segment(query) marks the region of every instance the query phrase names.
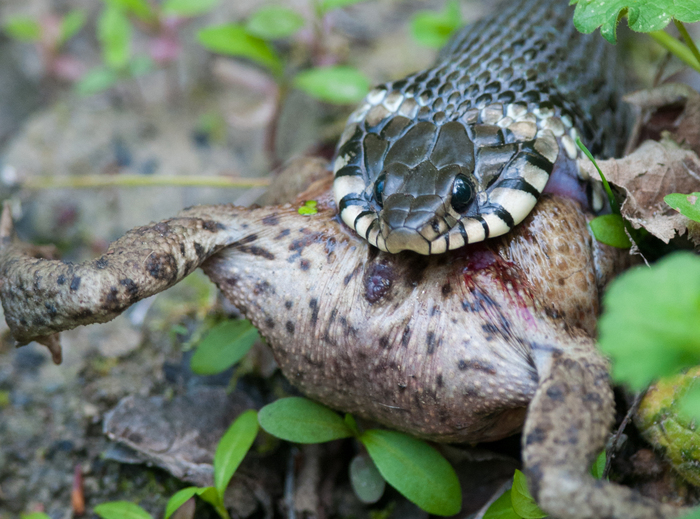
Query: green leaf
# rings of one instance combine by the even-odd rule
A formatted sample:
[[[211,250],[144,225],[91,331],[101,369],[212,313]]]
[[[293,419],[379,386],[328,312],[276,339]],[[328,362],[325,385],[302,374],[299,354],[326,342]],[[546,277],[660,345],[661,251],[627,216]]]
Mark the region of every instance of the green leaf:
[[[182,17],[193,17],[201,15],[211,11],[221,0],[166,0],[163,4],[161,9],[164,14],[171,15],[176,15]]]
[[[520,471],[516,469],[513,480],[513,485],[511,491],[511,501],[513,509],[519,516],[525,519],[540,519],[548,516],[538,506],[530,494],[527,484],[526,476]]]
[[[681,516],[681,519],[700,519],[700,508],[692,508],[689,514]]]
[[[597,217],[590,221],[589,225],[596,239],[603,243],[617,248],[626,249],[631,247],[631,243],[625,231],[624,219],[619,214],[605,214]]]
[[[113,69],[97,68],[86,73],[76,85],[77,92],[82,95],[92,95],[111,88],[118,80],[118,75]]]
[[[511,496],[511,490],[509,489],[500,496],[497,500],[492,503],[484,515],[482,519],[521,519],[521,516],[517,514],[513,508]]]
[[[61,21],[59,45],[64,43],[73,37],[84,26],[86,19],[86,13],[82,10],[72,10]]]
[[[305,22],[304,17],[292,9],[278,6],[262,7],[250,17],[246,25],[247,31],[251,34],[266,40],[270,40],[284,38],[291,36],[304,26]]]
[[[202,375],[210,375],[223,372],[244,357],[259,337],[257,329],[248,320],[230,320],[218,324],[212,328],[200,343],[191,360],[191,369],[196,373]]]
[[[260,425],[266,432],[284,440],[297,443],[320,443],[353,436],[352,432],[341,417],[335,412],[322,405],[307,399],[299,397],[289,397],[280,399],[262,408],[258,416]]]
[[[115,70],[123,70],[127,65],[131,56],[131,47],[132,27],[130,22],[122,9],[114,6],[108,6],[103,12],[98,20],[98,26],[97,35],[102,47],[102,54],[105,64],[109,67]]]
[[[254,410],[248,410],[239,415],[218,443],[214,459],[214,478],[217,491],[222,500],[226,489],[234,473],[251,447],[258,432],[258,413]]]
[[[298,213],[301,215],[312,215],[318,213],[317,205],[317,201],[313,200],[305,201],[303,206],[298,209]]]
[[[321,10],[323,14],[331,10],[337,9],[363,2],[364,0],[322,0],[321,5]]]
[[[455,31],[462,26],[462,20],[459,8],[459,3],[455,0],[446,3],[443,11],[439,12],[431,11],[421,11],[415,14],[411,20],[411,31],[413,38],[420,44],[432,48],[440,48],[444,46]]]
[[[643,389],[655,378],[672,374],[684,367],[700,364],[700,258],[690,253],[675,253],[664,258],[650,268],[638,267],[626,272],[613,281],[604,297],[605,311],[599,321],[599,344],[601,349],[613,359],[612,377],[617,381],[629,384],[635,391]]]
[[[103,519],[152,519],[152,516],[141,507],[133,503],[125,501],[114,501],[95,506],[94,512]]]
[[[592,163],[598,172],[605,191],[608,198],[612,213],[619,215],[621,214],[619,205],[613,193],[610,185],[597,163],[597,162],[588,149],[582,142],[578,136],[575,141],[577,145]]]
[[[214,487],[198,487],[196,490],[196,494],[204,501],[212,505],[218,514],[223,519],[230,519],[223,502],[223,496],[219,494],[218,490]]]
[[[165,514],[164,519],[168,519],[174,513],[184,504],[195,495],[199,489],[198,487],[187,487],[179,491],[170,498],[166,506]]]
[[[349,468],[350,481],[354,492],[361,502],[367,504],[377,503],[384,493],[386,483],[373,462],[369,456],[362,454],[354,457],[351,462]]]
[[[616,43],[616,33],[617,25],[621,15],[627,14],[629,27],[635,31],[642,32],[650,32],[662,29],[674,18],[682,22],[690,23],[700,21],[700,10],[697,0],[605,0],[574,0],[570,3],[577,3],[573,18],[575,27],[582,33],[591,33],[600,26],[602,36],[612,43]]]
[[[359,439],[365,447],[384,479],[408,499],[424,510],[432,514],[446,516],[453,515],[459,512],[461,507],[461,489],[456,475],[450,464],[433,448],[426,443],[399,432],[375,429],[363,432]]]
[[[140,19],[147,22],[152,21],[156,18],[155,14],[148,1],[149,0],[102,0],[110,7],[118,9],[124,12],[132,13]]]
[[[211,51],[232,56],[238,56],[247,58],[268,68],[275,74],[281,74],[283,66],[281,60],[273,48],[262,39],[248,33],[242,25],[234,24],[223,25],[205,28],[198,33],[198,40],[204,47]]]
[[[20,519],[52,519],[47,514],[40,512],[35,512],[27,514],[22,514],[20,515]]]
[[[664,201],[671,207],[690,219],[696,222],[700,222],[700,204],[696,204],[700,196],[700,192],[695,192],[688,195],[676,193],[669,194],[664,197]]]
[[[40,40],[41,36],[42,30],[38,22],[28,17],[16,16],[8,19],[3,28],[8,35],[16,40],[28,42]]]
[[[605,468],[607,458],[605,450],[600,453],[594,462],[591,467],[591,475],[596,479],[602,479]]]
[[[366,76],[356,69],[348,66],[331,66],[314,68],[300,72],[294,79],[294,86],[311,96],[322,101],[335,104],[346,104],[358,102],[368,93],[370,83]]]

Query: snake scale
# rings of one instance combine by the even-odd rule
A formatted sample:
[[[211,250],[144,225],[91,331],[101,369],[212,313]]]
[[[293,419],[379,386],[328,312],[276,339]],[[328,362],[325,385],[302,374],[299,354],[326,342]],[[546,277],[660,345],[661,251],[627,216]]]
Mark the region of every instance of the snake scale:
[[[393,253],[408,249],[423,254],[440,253],[507,233],[530,213],[554,171],[561,171],[586,191],[590,208],[599,212],[604,201],[600,191],[585,185],[585,178],[577,178],[579,153],[575,140],[577,136],[598,156],[615,156],[625,135],[625,117],[617,105],[623,85],[616,49],[597,35],[581,35],[572,24],[572,10],[564,0],[526,0],[507,3],[497,14],[462,29],[448,43],[432,68],[374,88],[351,116],[339,142],[334,163],[334,193],[343,221],[379,249]]]

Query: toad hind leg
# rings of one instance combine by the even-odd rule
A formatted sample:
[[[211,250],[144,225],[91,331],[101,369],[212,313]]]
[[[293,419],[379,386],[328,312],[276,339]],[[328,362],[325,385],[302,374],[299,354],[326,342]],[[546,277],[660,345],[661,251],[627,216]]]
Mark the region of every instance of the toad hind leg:
[[[593,340],[582,338],[565,350],[542,347],[533,352],[541,381],[529,407],[523,433],[523,459],[531,493],[543,510],[560,519],[581,519],[620,518],[649,519],[674,517],[684,513],[682,509],[643,497],[631,489],[613,483],[595,480],[589,473],[589,467],[602,450],[614,416],[614,402],[609,380],[607,363],[595,349]]]

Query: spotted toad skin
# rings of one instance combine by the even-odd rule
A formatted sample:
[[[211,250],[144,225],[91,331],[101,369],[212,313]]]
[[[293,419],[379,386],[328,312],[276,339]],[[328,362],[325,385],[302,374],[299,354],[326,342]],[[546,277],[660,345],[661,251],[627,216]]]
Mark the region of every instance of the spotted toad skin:
[[[431,258],[407,252],[395,256],[379,252],[339,222],[327,178],[302,197],[318,200],[319,214],[304,217],[297,212],[300,203],[250,209],[228,206],[188,208],[175,218],[130,231],[97,260],[78,265],[32,257],[27,247],[12,240],[11,222],[7,210],[0,224],[0,271],[2,283],[0,292],[7,322],[20,343],[38,339],[55,345],[55,333],[78,325],[109,320],[136,301],[170,287],[200,265],[224,293],[255,324],[271,346],[282,371],[302,392],[324,404],[436,442],[493,441],[523,429],[523,458],[533,494],[543,508],[556,517],[587,518],[612,517],[658,518],[675,516],[674,508],[645,499],[625,488],[593,480],[586,469],[603,446],[613,418],[613,401],[605,362],[596,351],[592,338],[599,299],[599,285],[616,265],[614,252],[598,248],[586,229],[586,217],[576,202],[546,195],[524,223],[507,236]]]

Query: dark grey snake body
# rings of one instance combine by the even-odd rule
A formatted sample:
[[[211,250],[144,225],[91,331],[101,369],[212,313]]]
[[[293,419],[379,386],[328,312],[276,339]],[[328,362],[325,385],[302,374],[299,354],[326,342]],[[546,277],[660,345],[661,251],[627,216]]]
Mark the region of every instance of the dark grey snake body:
[[[573,11],[566,0],[528,0],[502,3],[497,14],[460,30],[441,52],[433,68],[375,88],[351,117],[338,145],[334,165],[334,194],[343,221],[376,247],[392,253],[408,249],[424,254],[439,253],[506,233],[529,214],[555,169],[569,176],[567,182],[587,190],[591,208],[599,211],[603,202],[602,193],[590,189],[577,164],[580,155],[574,139],[578,136],[598,156],[615,156],[626,134],[624,116],[618,106],[622,83],[616,49],[597,35],[581,35],[572,24]]]

